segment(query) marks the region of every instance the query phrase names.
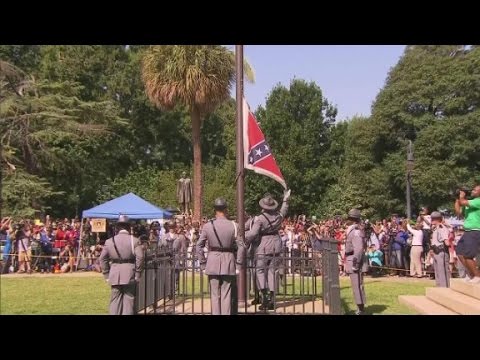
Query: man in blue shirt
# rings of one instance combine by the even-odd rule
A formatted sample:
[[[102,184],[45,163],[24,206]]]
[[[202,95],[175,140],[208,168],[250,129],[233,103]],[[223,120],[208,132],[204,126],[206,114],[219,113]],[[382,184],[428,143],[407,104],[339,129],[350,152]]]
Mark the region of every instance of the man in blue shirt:
[[[403,257],[403,253],[406,246],[408,237],[408,233],[403,229],[402,222],[400,222],[397,234],[393,240],[392,249],[392,258],[391,265],[395,270],[394,274],[402,276],[404,275],[403,269],[404,269]]]

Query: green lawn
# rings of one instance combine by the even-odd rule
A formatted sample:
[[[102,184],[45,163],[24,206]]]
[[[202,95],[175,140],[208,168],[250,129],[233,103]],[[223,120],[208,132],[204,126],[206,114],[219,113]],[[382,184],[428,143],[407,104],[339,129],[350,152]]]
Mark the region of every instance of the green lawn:
[[[367,278],[365,282],[365,289],[367,301],[366,314],[416,314],[416,312],[406,307],[398,302],[398,295],[425,295],[425,287],[435,286],[432,281],[423,280],[423,281],[403,279],[395,280],[397,279]],[[348,278],[341,278],[340,287],[341,285],[341,292],[342,306],[345,314],[353,314],[356,308],[353,298],[353,293],[350,286],[350,282]]]
[[[108,314],[110,288],[106,283],[101,276],[83,277],[71,277],[67,275],[60,275],[43,278],[39,277],[0,277],[0,314]]]
[[[110,288],[99,274],[95,274],[79,277],[72,276],[66,275],[39,277],[20,277],[4,276],[0,277],[0,314],[108,314]],[[398,303],[398,295],[425,295],[425,287],[434,285],[428,281],[409,281],[405,279],[367,278],[365,285],[368,305],[365,312],[372,314],[414,314],[414,312]],[[355,311],[356,307],[353,301],[353,296],[348,278],[341,278],[341,296],[344,313],[351,314]],[[199,293],[200,285],[198,280],[193,283],[189,275],[187,279],[187,290],[190,294],[193,286],[197,294]],[[204,292],[209,291],[205,279],[204,286]],[[305,283],[305,293],[310,285]],[[279,297],[283,296],[281,287]],[[296,288],[294,293],[298,293],[299,287]]]

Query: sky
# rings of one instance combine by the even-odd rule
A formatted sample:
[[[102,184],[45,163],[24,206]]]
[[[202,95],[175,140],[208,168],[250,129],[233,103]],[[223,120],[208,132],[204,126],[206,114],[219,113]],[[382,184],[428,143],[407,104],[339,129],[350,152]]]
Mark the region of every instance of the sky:
[[[251,108],[256,110],[259,105],[264,106],[267,97],[274,86],[280,83],[288,87],[293,77],[315,82],[322,90],[325,97],[338,108],[337,120],[341,121],[356,115],[370,116],[371,112],[371,106],[377,94],[383,86],[389,70],[397,63],[404,50],[405,45],[244,45],[244,56],[253,67],[255,71],[256,80],[255,84],[245,83],[245,96]],[[233,87],[233,97],[235,94],[235,87]]]

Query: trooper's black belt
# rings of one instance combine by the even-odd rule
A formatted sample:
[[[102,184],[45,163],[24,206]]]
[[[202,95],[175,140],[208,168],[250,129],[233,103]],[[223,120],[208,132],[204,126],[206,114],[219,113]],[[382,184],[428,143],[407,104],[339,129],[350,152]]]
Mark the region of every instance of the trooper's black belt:
[[[233,253],[235,250],[232,248],[225,248],[215,247],[211,247],[210,246],[209,251],[224,252],[229,252]]]
[[[349,256],[354,255],[354,251],[350,251],[352,252],[347,252],[346,251],[345,256]]]
[[[135,259],[129,259],[127,260],[123,259],[112,259],[112,263],[120,264],[127,263],[135,264]]]

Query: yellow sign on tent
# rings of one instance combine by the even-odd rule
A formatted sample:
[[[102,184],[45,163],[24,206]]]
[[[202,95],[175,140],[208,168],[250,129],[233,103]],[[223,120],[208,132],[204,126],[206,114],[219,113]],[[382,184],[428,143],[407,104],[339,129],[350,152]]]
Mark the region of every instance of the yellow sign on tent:
[[[106,219],[93,219],[91,220],[92,228],[92,232],[106,232]]]

